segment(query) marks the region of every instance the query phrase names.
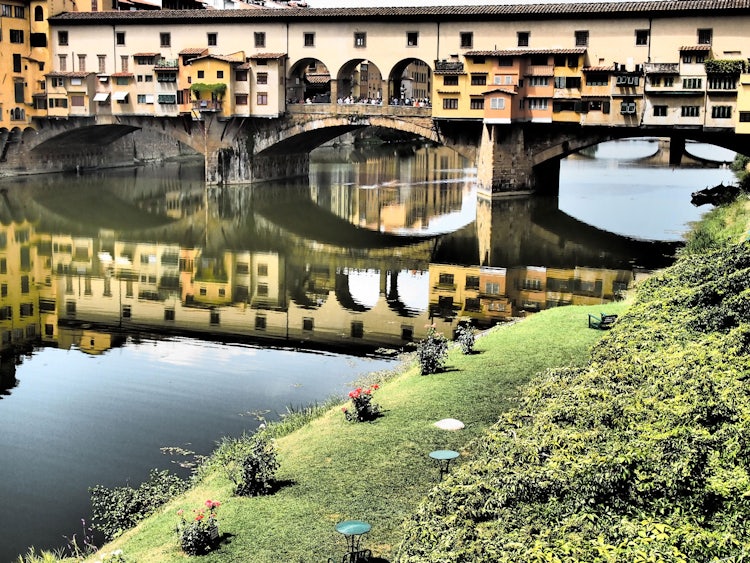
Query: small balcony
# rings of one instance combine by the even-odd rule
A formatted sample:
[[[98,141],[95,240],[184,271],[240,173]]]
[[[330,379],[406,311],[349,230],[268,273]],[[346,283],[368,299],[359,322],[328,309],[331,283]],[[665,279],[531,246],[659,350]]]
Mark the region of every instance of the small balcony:
[[[435,61],[435,73],[449,73],[464,72],[464,64],[459,61]]]
[[[679,74],[679,63],[644,63],[644,70],[645,74]]]
[[[197,100],[193,102],[193,110],[200,112],[222,112],[222,102],[213,100]]]

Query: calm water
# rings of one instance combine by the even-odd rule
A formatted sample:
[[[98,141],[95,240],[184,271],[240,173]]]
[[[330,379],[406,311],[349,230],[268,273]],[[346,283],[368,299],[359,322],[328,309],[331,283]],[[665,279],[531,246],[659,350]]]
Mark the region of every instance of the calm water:
[[[631,284],[634,269],[664,266],[687,224],[706,210],[690,205],[691,191],[734,179],[728,169],[672,168],[646,159],[656,151],[654,143],[642,141],[601,146],[594,157],[575,157],[562,163],[560,199],[486,201],[476,195],[474,170],[452,152],[440,149],[319,150],[309,181],[206,190],[200,180],[202,163],[113,171],[101,175],[44,177],[5,182],[0,207],[0,346],[7,354],[0,364],[0,450],[3,454],[0,494],[8,508],[0,513],[0,561],[9,561],[29,546],[55,548],[80,529],[80,518],[89,519],[88,486],[138,484],[155,467],[187,471],[162,450],[173,446],[207,454],[220,437],[256,428],[261,416],[272,420],[289,405],[303,405],[345,393],[360,375],[394,365],[385,351],[408,348],[432,321],[448,335],[460,317],[484,325],[560,304],[602,302]]]

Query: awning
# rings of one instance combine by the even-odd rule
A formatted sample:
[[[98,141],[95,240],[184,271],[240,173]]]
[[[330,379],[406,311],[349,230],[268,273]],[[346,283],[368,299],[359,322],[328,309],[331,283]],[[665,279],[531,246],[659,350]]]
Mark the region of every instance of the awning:
[[[97,93],[96,93],[93,99],[93,101],[98,102],[104,102],[108,100],[109,96],[109,92],[99,92]]]
[[[121,91],[119,92],[115,92],[112,94],[113,100],[118,101],[124,101],[128,96],[128,92],[126,91]]]

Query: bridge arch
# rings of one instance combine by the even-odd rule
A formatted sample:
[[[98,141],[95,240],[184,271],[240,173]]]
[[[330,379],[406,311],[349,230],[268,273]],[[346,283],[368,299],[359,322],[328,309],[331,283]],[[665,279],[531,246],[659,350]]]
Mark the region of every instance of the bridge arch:
[[[415,100],[429,100],[432,84],[432,67],[420,58],[404,58],[393,65],[388,76],[388,97],[389,103],[395,99],[398,100],[398,104],[403,105],[408,99],[411,104]]]
[[[330,102],[333,95],[330,71],[327,65],[319,59],[312,57],[307,57],[299,60],[290,66],[287,76],[287,100],[293,103],[303,103],[308,99],[312,102]]]
[[[336,101],[350,97],[355,101],[366,100],[383,100],[384,90],[383,76],[379,67],[370,60],[362,58],[348,60],[342,65],[337,74],[335,89],[337,93]]]

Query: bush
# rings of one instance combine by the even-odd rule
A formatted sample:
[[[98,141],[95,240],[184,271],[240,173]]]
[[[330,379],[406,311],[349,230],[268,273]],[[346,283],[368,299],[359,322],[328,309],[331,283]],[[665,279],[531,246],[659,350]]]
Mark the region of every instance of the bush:
[[[160,471],[155,469],[150,472],[148,480],[135,489],[129,486],[110,488],[98,485],[89,489],[91,498],[93,518],[92,522],[94,528],[104,534],[107,540],[111,540],[126,530],[135,526],[138,522],[154,512],[157,508],[184,491],[188,488],[188,482],[166,470]]]
[[[210,551],[215,545],[219,539],[218,530],[218,523],[216,512],[221,503],[208,499],[205,504],[206,508],[193,511],[194,515],[191,520],[186,519],[183,510],[177,511],[180,517],[180,521],[177,527],[181,547],[184,552],[189,555],[201,555]]]
[[[342,409],[347,420],[351,422],[362,422],[371,421],[380,416],[380,406],[372,402],[372,392],[380,387],[376,384],[371,387],[366,389],[358,388],[350,392],[348,396],[352,399],[353,411],[345,407]]]
[[[426,375],[436,373],[442,370],[447,356],[448,346],[447,339],[442,334],[437,332],[433,324],[428,329],[427,336],[418,343],[417,355],[421,371],[421,375]]]
[[[462,323],[456,328],[456,339],[460,346],[464,355],[472,354],[475,342],[475,336],[473,328],[470,324]]]
[[[223,466],[227,476],[235,485],[234,493],[241,496],[256,496],[267,494],[272,490],[275,483],[275,475],[279,466],[275,444],[263,431],[251,436],[244,434],[239,438],[224,438],[220,446],[214,454],[214,459]]]

